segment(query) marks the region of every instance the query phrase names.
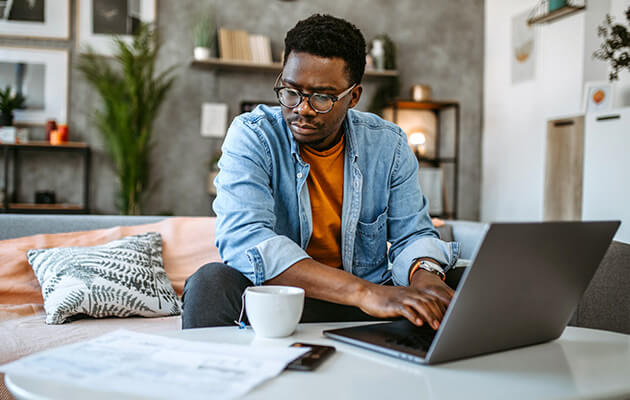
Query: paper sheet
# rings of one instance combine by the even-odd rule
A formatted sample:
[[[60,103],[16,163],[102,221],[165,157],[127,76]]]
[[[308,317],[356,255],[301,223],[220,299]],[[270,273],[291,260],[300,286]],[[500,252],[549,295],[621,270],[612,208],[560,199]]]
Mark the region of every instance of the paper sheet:
[[[31,355],[16,361],[0,366],[0,372],[52,380],[100,391],[125,393],[153,398],[219,399],[230,399],[243,395],[259,384],[278,375],[288,363],[309,350],[305,348],[271,348],[190,341],[140,333],[124,330],[119,330],[91,340],[60,347]]]

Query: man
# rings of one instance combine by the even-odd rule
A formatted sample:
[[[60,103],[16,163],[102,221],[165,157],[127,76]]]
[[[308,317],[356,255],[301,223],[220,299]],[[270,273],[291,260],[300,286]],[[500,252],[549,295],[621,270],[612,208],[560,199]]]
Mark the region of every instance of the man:
[[[273,86],[282,107],[261,107],[235,118],[226,136],[216,184],[217,196],[213,206],[217,215],[216,240],[224,264],[207,264],[187,280],[184,291],[183,328],[232,324],[241,311],[241,296],[247,286],[269,284],[304,287],[307,297],[301,322],[345,321],[403,317],[418,326],[426,324],[437,330],[454,291],[444,283],[444,272],[455,264],[459,250],[457,243],[445,243],[440,240],[428,214],[428,206],[418,183],[418,165],[401,128],[374,115],[353,110],[362,95],[361,81],[365,67],[365,41],[360,31],[347,21],[326,15],[314,15],[296,24],[286,35],[284,67]]]

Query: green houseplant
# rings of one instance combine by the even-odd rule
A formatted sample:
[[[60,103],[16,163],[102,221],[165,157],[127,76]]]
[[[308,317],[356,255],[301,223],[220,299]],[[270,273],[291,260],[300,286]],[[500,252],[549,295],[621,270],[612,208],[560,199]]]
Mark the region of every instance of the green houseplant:
[[[619,80],[619,72],[625,69],[630,71],[630,6],[625,12],[625,16],[628,23],[627,27],[621,24],[613,24],[613,19],[610,15],[606,15],[606,19],[603,25],[598,27],[598,36],[603,38],[604,40],[601,44],[599,49],[594,52],[593,57],[609,63],[611,68],[609,75],[609,81]]]
[[[103,101],[103,109],[94,112],[93,119],[103,137],[107,151],[113,160],[115,171],[119,180],[118,207],[122,215],[137,215],[141,213],[143,197],[148,185],[150,174],[151,137],[154,119],[174,81],[173,66],[159,73],[156,72],[156,62],[161,45],[158,32],[149,25],[143,23],[129,45],[118,37],[114,38],[117,49],[113,65],[90,49],[79,57],[78,68],[90,84],[96,89]]]
[[[23,107],[25,102],[25,97],[20,93],[13,93],[10,86],[6,86],[4,90],[0,89],[0,126],[13,126],[13,112],[15,109],[19,109]]]
[[[208,14],[204,14],[202,18],[196,23],[193,30],[194,42],[194,58],[197,60],[202,60],[210,58],[211,50],[214,39],[214,35],[215,29],[214,24],[211,18],[212,13],[208,11]]]

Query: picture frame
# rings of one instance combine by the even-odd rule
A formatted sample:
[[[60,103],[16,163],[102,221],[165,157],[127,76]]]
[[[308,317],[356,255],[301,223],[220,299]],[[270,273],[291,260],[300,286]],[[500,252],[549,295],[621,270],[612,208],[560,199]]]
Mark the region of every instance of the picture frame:
[[[0,46],[0,87],[17,86],[20,81],[23,89],[27,88],[37,99],[36,101],[26,93],[27,109],[14,110],[14,124],[19,125],[44,125],[48,119],[55,119],[57,123],[66,124],[67,120],[69,79],[69,53],[67,49],[32,48]],[[28,108],[29,102],[35,103],[32,109]],[[18,70],[22,71],[20,78],[12,74],[18,74]],[[23,68],[11,68],[17,65]]]
[[[610,110],[613,105],[613,86],[610,82],[602,81],[588,81],[584,85],[582,104],[582,111],[586,113],[590,112]]]
[[[4,2],[5,6],[0,6],[0,37],[12,37],[37,39],[68,40],[70,36],[70,0],[35,0],[31,2],[24,1]]]
[[[151,23],[155,22],[156,16],[156,0],[137,0],[132,2],[113,0],[77,0],[76,6],[77,36],[77,41],[80,51],[86,51],[88,47],[100,55],[112,56],[115,50],[112,38],[118,36],[127,43],[131,43],[133,37],[131,33],[140,22]]]

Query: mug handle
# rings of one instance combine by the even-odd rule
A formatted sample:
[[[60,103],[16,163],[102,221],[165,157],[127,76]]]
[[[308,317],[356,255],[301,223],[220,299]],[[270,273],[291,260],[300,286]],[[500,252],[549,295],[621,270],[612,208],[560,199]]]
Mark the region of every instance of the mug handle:
[[[238,321],[234,319],[234,323],[239,326],[239,329],[245,329],[246,327],[245,323],[242,320],[245,308],[245,298],[247,291],[249,288],[248,286],[244,291],[241,297],[242,301],[242,305]]]

